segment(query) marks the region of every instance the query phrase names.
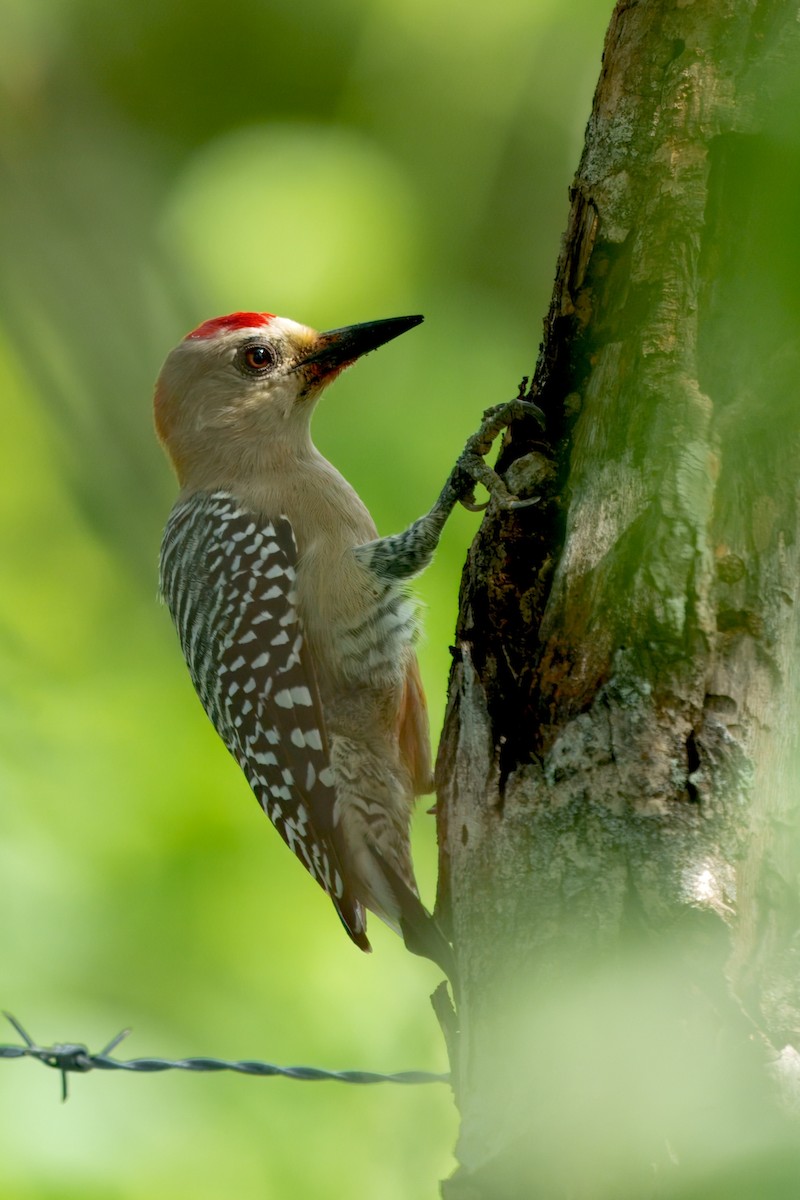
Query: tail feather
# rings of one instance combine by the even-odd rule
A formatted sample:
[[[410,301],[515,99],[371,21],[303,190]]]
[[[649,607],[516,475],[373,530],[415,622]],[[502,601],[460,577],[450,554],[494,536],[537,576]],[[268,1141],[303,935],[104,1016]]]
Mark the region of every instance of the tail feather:
[[[366,953],[372,953],[372,948],[366,933],[366,912],[362,905],[356,900],[350,896],[345,895],[339,899],[334,900],[336,911],[347,933],[356,946]]]
[[[415,891],[411,889],[389,862],[374,843],[370,843],[370,849],[380,864],[381,870],[394,896],[399,914],[399,924],[406,948],[413,954],[427,958],[437,964],[452,982],[456,984],[456,970],[453,950],[435,919],[425,908]]]

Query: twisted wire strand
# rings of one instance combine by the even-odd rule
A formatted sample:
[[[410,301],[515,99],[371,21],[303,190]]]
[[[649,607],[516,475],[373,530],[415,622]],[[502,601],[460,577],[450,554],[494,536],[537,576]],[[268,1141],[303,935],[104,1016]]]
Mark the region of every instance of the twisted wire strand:
[[[0,1045],[0,1059],[31,1058],[59,1071],[62,1077],[62,1099],[68,1098],[67,1079],[69,1073],[86,1073],[92,1070],[118,1070],[148,1073],[176,1070],[199,1072],[213,1072],[228,1071],[264,1077],[281,1077],[303,1081],[332,1081],[350,1084],[390,1083],[408,1085],[451,1082],[449,1075],[422,1071],[408,1071],[388,1073],[354,1070],[333,1071],[309,1066],[281,1066],[256,1060],[227,1060],[204,1056],[172,1060],[159,1057],[150,1057],[121,1060],[110,1056],[110,1052],[131,1032],[125,1029],[98,1053],[91,1053],[86,1045],[75,1043],[59,1043],[44,1047],[38,1046],[18,1021],[10,1013],[3,1013],[25,1043],[21,1045]]]

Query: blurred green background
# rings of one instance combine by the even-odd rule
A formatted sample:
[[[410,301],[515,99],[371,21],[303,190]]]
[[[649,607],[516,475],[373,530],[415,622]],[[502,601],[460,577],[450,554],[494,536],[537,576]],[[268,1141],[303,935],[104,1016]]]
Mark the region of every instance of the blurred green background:
[[[228,1],[222,10],[200,0],[0,0],[0,393],[5,434],[0,442],[0,661],[0,1001],[42,1041],[85,1040],[96,1050],[124,1025],[135,1027],[124,1056],[202,1054],[382,1070],[447,1067],[428,996],[440,975],[372,921],[375,955],[361,956],[348,942],[328,901],[273,833],[195,700],[166,611],[156,604],[157,544],[175,489],[151,428],[151,384],[168,349],[200,319],[235,309],[269,309],[321,328],[420,310],[427,323],[349,372],[326,397],[315,419],[315,441],[362,493],[384,533],[402,528],[429,505],[484,407],[514,395],[519,377],[532,369],[611,3],[511,0],[492,6],[448,0]],[[73,1080],[69,1105],[58,1106],[58,1080],[27,1062],[0,1062],[0,1196],[18,1198],[433,1197],[451,1162],[457,1120],[447,1088],[362,1088],[221,1076],[99,1074]],[[422,659],[435,733],[441,722],[460,567],[477,518],[458,513],[420,590],[429,611]],[[434,898],[435,828],[421,805],[414,848],[425,897]]]

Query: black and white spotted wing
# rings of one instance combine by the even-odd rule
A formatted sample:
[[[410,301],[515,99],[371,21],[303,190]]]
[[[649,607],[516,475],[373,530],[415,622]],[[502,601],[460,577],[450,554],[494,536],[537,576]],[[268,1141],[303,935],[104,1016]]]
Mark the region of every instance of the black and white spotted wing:
[[[176,505],[167,524],[161,548],[160,586],[175,624],[196,691],[221,738],[240,765],[259,802],[285,841],[332,899],[347,930],[356,943],[367,949],[364,908],[347,891],[333,836],[335,792],[320,701],[313,668],[304,649],[302,629],[295,606],[296,543],[290,522],[285,516],[266,521],[239,506],[228,492],[198,493]]]

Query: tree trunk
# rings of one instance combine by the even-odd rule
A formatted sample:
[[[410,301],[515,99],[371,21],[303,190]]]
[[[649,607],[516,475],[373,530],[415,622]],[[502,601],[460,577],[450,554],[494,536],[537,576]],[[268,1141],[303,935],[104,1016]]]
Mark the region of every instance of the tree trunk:
[[[515,424],[498,461],[510,489],[539,503],[509,512],[490,506],[465,568],[447,715],[439,755],[440,912],[451,928],[459,967],[458,1020],[449,1031],[457,1100],[462,1114],[458,1172],[442,1189],[448,1200],[538,1196],[797,1195],[800,1168],[766,1084],[765,1055],[800,1039],[800,956],[797,829],[798,469],[800,462],[800,188],[800,29],[796,4],[775,0],[621,0],[613,14],[532,391],[549,418],[547,441],[527,418]]]

